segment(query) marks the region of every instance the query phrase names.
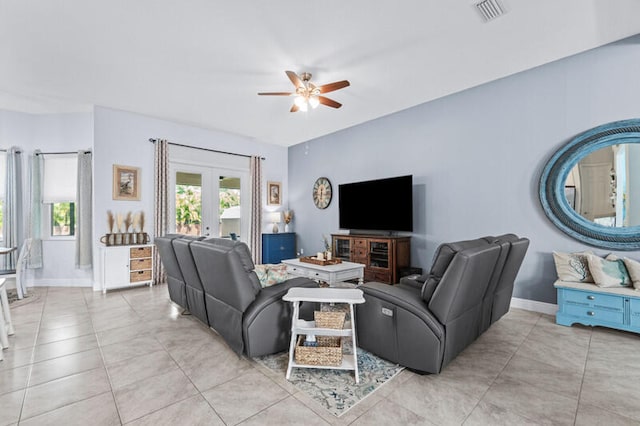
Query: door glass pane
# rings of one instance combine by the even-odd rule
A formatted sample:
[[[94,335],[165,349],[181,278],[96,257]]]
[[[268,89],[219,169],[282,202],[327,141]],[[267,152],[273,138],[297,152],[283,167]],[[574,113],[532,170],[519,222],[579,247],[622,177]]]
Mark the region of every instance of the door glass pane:
[[[240,202],[240,185],[241,181],[239,177],[220,176],[219,181],[219,236],[234,239],[241,239],[240,230],[241,217]]]
[[[202,200],[201,196],[202,192],[202,175],[197,173],[192,173],[176,172],[176,186],[175,191],[176,201],[175,208],[176,216],[175,221],[177,233],[197,236],[201,235]]]

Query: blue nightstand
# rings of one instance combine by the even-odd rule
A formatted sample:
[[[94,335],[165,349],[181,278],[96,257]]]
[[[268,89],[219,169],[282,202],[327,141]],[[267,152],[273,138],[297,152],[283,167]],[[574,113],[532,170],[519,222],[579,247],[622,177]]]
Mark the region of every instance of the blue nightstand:
[[[268,234],[262,234],[262,264],[270,263],[275,264],[279,263],[284,259],[291,259],[296,257],[295,248],[295,233],[291,232],[286,233]]]

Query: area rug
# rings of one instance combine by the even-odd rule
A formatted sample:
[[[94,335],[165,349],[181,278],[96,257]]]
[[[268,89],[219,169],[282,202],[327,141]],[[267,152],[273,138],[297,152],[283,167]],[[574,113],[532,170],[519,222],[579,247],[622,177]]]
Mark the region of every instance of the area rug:
[[[382,359],[362,349],[358,349],[358,362],[360,383],[356,385],[353,371],[327,369],[293,368],[290,382],[303,391],[338,418],[402,371],[404,367],[398,365]],[[256,361],[270,369],[278,372],[285,376],[288,363],[288,351],[277,354],[256,358]]]
[[[46,293],[47,289],[45,288],[31,287],[27,289],[27,293],[22,299],[18,299],[17,295],[17,291],[14,289],[7,289],[7,294],[9,303],[12,309],[35,302],[41,300],[42,296]]]

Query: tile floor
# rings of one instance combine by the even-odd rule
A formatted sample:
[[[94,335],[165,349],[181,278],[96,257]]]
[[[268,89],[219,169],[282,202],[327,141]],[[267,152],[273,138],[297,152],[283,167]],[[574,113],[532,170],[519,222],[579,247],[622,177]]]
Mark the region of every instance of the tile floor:
[[[41,300],[11,309],[17,331],[0,364],[0,425],[45,425],[192,425],[338,424],[367,425],[516,425],[525,424],[640,425],[640,337],[629,333],[575,326],[568,328],[555,325],[551,316],[514,309],[450,364],[441,375],[419,376],[406,370],[340,418],[334,417],[280,376],[247,359],[236,357],[216,335],[190,316],[181,316],[178,309],[168,301],[166,286],[116,291],[105,295],[81,288],[44,288]]]

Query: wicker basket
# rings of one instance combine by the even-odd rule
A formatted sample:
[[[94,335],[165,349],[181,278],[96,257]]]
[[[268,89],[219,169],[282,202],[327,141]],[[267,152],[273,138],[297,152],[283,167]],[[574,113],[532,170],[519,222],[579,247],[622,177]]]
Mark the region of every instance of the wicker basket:
[[[335,346],[322,344],[321,346],[319,341],[317,347],[311,347],[303,346],[305,340],[305,336],[299,335],[295,351],[295,360],[297,364],[327,366],[339,366],[342,362],[342,348],[341,339],[339,338],[334,342]]]
[[[338,366],[342,363],[342,340],[340,336],[316,336],[317,346],[304,346],[305,336],[299,336],[295,350],[295,358],[297,363],[309,365]],[[318,328],[325,328],[341,330],[343,329],[345,318],[345,312],[328,312],[314,311],[315,326]]]

